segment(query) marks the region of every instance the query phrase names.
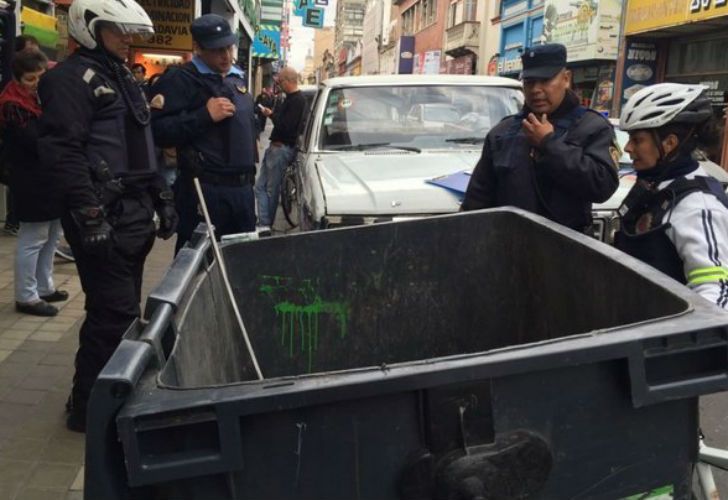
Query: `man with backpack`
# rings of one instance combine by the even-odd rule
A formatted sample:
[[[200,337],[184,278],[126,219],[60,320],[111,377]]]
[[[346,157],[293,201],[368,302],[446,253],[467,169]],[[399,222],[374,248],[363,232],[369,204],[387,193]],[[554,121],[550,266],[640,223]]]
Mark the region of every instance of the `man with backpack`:
[[[255,204],[253,191],[257,132],[253,99],[249,93],[241,70],[233,65],[233,55],[237,39],[226,20],[215,14],[206,14],[193,21],[191,28],[195,55],[190,63],[168,70],[151,89],[152,126],[156,145],[164,148],[173,147],[177,149],[179,176],[175,185],[175,195],[180,221],[177,233],[176,251],[183,247],[201,219],[193,179],[199,179],[218,236],[255,230]]]

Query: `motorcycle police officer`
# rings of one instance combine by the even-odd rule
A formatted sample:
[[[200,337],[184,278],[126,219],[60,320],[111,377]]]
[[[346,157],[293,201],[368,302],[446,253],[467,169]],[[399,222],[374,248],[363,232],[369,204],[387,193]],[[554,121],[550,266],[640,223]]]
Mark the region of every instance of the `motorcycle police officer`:
[[[224,18],[215,14],[206,14],[194,20],[191,26],[195,54],[192,61],[179,68],[169,69],[151,89],[152,123],[155,141],[160,148],[176,147],[180,174],[174,186],[180,220],[176,245],[176,251],[183,247],[201,220],[193,180],[196,176],[200,181],[210,214],[218,236],[255,230],[255,203],[253,191],[257,150],[257,131],[253,100],[247,90],[243,72],[233,65],[233,55],[237,38]]]
[[[511,205],[536,213],[578,231],[589,232],[592,226],[591,203],[606,201],[618,188],[617,168],[620,153],[612,127],[603,116],[581,106],[576,95],[569,90],[570,72],[566,68],[566,48],[559,44],[547,44],[527,49],[522,56],[525,105],[521,112],[504,119],[487,134],[481,157],[473,172],[462,206],[462,211]]]
[[[177,219],[171,195],[157,169],[150,125],[150,111],[144,96],[124,63],[134,34],[153,34],[153,25],[145,11],[135,1],[75,0],[69,9],[69,33],[81,46],[74,54],[54,68],[40,83],[39,94],[43,109],[40,125],[39,152],[64,200],[65,210],[62,220],[65,235],[72,248],[86,299],[86,317],[80,331],[72,391],[67,408],[70,412],[66,426],[73,431],[85,432],[87,402],[95,379],[118,345],[124,332],[140,314],[141,284],[144,262],[153,244],[155,234],[166,239],[174,233]],[[156,230],[153,219],[156,210],[161,226]]]
[[[704,86],[670,83],[661,83],[641,89],[630,98],[622,110],[620,128],[631,135],[625,149],[631,156],[638,178],[619,210],[621,218],[620,230],[614,238],[617,248],[647,263],[689,287],[702,296],[722,308],[728,304],[728,267],[723,262],[728,254],[728,198],[719,182],[708,174],[693,157],[692,153],[698,146],[710,146],[718,140],[711,120],[713,116],[712,103]]]

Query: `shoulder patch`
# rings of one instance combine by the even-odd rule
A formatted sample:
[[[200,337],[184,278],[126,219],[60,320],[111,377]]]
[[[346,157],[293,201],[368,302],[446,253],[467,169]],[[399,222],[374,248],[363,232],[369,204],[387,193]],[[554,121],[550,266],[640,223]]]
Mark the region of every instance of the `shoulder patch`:
[[[84,81],[89,85],[91,81],[95,75],[95,71],[89,68],[85,71],[85,72],[82,77]]]
[[[164,106],[165,102],[165,100],[164,95],[160,94],[156,94],[150,101],[150,107],[153,109],[162,110]]]

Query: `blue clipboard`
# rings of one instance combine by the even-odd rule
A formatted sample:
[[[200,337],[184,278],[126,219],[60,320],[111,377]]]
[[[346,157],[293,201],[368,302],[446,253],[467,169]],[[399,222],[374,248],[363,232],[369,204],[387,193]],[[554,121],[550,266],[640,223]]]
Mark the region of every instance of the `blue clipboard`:
[[[439,186],[450,190],[460,194],[465,194],[471,177],[471,171],[464,170],[455,173],[436,177],[435,178],[426,180],[427,183]]]

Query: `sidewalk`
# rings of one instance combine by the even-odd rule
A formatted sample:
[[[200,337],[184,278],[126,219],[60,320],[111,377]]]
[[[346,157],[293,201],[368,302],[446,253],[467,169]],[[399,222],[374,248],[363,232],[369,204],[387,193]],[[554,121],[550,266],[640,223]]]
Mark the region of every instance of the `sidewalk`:
[[[84,435],[65,429],[65,403],[71,388],[78,332],[84,315],[84,298],[74,263],[56,259],[54,276],[57,288],[68,291],[70,295],[68,302],[55,304],[61,308],[59,315],[53,318],[43,318],[19,314],[14,311],[13,273],[15,238],[0,233],[0,500],[83,500]],[[158,239],[146,263],[143,287],[144,297],[158,283],[172,259],[175,237],[165,242]],[[270,122],[261,137],[259,152],[262,159],[272,128]],[[291,231],[279,211],[276,223],[280,233]]]
[[[13,270],[15,238],[3,234],[0,238],[0,500],[82,500],[83,481],[84,435],[68,431],[65,427],[65,404],[71,385],[78,332],[84,313],[84,298],[74,263],[56,260],[55,275],[57,289],[67,290],[71,296],[67,302],[58,304],[61,308],[60,314],[52,319],[19,314],[14,311]],[[172,258],[174,238],[166,242],[158,239],[147,261],[144,279],[144,295],[157,284]]]

